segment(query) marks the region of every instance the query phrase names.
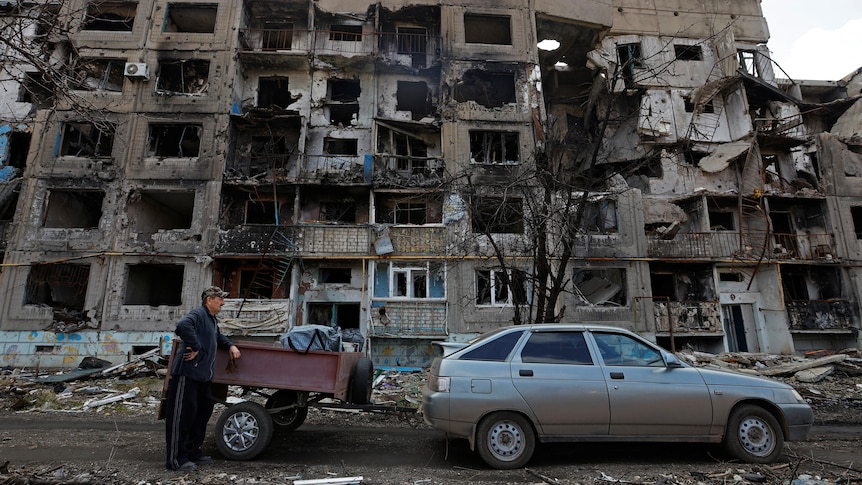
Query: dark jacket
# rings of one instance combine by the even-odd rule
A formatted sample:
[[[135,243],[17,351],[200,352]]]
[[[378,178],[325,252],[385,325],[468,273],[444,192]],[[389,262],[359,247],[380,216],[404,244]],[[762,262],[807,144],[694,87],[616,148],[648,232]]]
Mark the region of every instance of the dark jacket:
[[[174,343],[179,346],[174,357],[171,374],[175,376],[185,376],[196,381],[205,382],[212,381],[214,374],[214,367],[217,349],[228,349],[234,343],[219,331],[217,318],[211,314],[205,306],[201,305],[191,311],[177,322],[175,333],[181,340]],[[187,348],[199,352],[193,361],[185,361],[182,357]]]

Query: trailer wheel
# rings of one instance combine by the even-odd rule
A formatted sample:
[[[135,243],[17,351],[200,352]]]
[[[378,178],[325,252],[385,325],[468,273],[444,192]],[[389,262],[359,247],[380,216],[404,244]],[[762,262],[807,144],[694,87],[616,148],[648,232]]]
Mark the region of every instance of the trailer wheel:
[[[371,403],[371,398],[373,379],[373,365],[370,359],[366,357],[363,357],[357,361],[354,367],[349,389],[350,393],[350,399],[353,404],[358,404],[363,405]]]
[[[219,417],[216,424],[217,436],[216,444],[222,455],[229,459],[243,461],[252,459],[262,452],[268,445],[273,433],[273,423],[267,411],[257,403],[247,401],[229,407]]]
[[[303,424],[307,416],[308,412],[307,406],[300,406],[270,414],[272,421],[280,430],[289,431],[293,431]],[[266,400],[265,409],[277,408],[298,403],[298,392],[290,390],[278,390]]]

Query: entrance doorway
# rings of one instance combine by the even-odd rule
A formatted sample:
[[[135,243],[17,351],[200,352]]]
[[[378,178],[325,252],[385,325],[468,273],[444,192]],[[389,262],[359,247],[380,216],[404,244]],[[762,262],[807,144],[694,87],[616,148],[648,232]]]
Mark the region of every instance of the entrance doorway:
[[[728,350],[732,352],[760,352],[760,343],[752,304],[733,304],[729,305],[722,305],[722,312],[724,329],[727,340]]]

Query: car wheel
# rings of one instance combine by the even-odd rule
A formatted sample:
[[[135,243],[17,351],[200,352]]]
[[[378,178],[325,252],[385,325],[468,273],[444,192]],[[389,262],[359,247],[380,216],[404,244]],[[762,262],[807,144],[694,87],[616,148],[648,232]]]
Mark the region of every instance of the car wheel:
[[[367,357],[363,357],[356,362],[354,367],[349,390],[350,402],[354,404],[365,405],[371,403],[371,399],[373,380],[373,365],[371,360]]]
[[[482,420],[478,428],[476,443],[480,456],[488,465],[496,469],[513,469],[523,467],[530,460],[535,448],[535,433],[529,421],[521,415],[513,412],[499,412],[488,416]]]
[[[734,457],[749,463],[773,463],[780,457],[783,451],[784,439],[782,429],[773,415],[766,410],[759,406],[749,404],[740,406],[733,410],[728,420],[724,443],[727,450]]]
[[[308,412],[307,406],[298,406],[293,408],[270,414],[272,420],[274,424],[278,429],[286,431],[293,431],[303,424],[307,416]],[[267,409],[277,408],[297,404],[298,400],[297,392],[290,390],[278,390],[271,396],[267,400],[264,407]]]
[[[229,459],[242,461],[252,459],[264,450],[268,445],[271,439],[273,431],[273,422],[265,408],[257,403],[247,401],[232,406],[225,410],[218,419],[216,425],[217,435],[216,444],[222,455]]]

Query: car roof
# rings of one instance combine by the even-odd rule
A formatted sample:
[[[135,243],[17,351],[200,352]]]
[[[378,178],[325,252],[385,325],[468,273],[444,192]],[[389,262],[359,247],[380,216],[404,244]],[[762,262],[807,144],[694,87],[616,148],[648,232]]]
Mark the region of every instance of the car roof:
[[[637,335],[630,330],[620,327],[605,325],[577,323],[535,323],[537,324],[515,325],[511,325],[497,329],[498,331],[521,330],[527,329],[533,331],[567,330],[610,331]]]

